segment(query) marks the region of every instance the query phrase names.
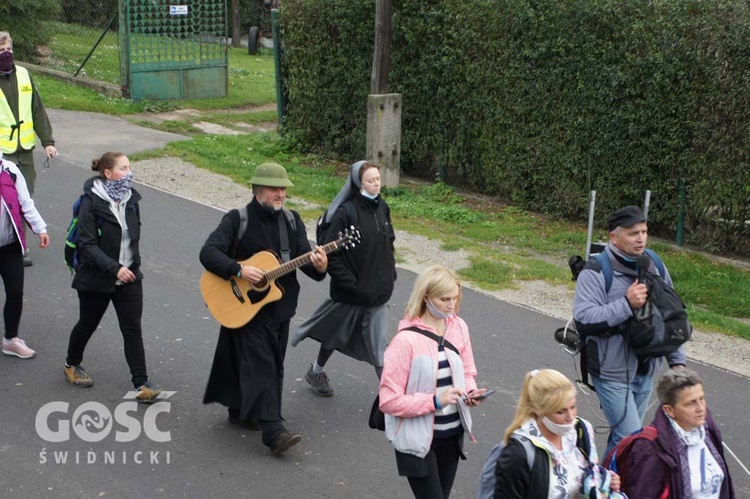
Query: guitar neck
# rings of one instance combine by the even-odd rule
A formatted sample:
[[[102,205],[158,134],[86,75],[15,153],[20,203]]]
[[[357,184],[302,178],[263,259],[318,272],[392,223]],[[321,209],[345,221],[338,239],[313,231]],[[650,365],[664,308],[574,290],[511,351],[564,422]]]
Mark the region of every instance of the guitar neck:
[[[266,278],[270,280],[275,280],[285,275],[310,262],[310,257],[313,253],[313,251],[307,253],[280,265],[279,267],[278,267],[265,273]],[[341,249],[344,239],[339,239],[321,246],[325,253],[327,254]]]

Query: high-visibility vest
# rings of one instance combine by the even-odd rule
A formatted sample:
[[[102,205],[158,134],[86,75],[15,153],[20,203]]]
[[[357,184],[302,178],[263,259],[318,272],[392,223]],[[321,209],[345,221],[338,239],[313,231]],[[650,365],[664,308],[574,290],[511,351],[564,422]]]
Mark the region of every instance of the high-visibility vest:
[[[7,98],[0,89],[0,147],[4,153],[10,154],[16,152],[19,142],[22,149],[31,150],[36,145],[36,136],[34,131],[32,107],[33,89],[28,71],[24,67],[16,66],[16,72],[18,88],[18,104],[19,124],[18,127]]]

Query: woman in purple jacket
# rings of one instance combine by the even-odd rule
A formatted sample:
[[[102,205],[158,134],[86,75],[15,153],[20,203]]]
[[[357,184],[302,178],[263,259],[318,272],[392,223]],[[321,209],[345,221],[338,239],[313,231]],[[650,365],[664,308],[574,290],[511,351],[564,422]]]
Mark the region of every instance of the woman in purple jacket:
[[[662,406],[657,412],[652,423],[658,433],[655,440],[641,439],[634,441],[630,454],[629,470],[625,490],[629,497],[641,499],[681,499],[685,498],[734,499],[735,495],[724,455],[721,434],[707,407],[702,380],[695,372],[685,369],[675,371],[671,370],[660,377],[657,386],[657,393]]]

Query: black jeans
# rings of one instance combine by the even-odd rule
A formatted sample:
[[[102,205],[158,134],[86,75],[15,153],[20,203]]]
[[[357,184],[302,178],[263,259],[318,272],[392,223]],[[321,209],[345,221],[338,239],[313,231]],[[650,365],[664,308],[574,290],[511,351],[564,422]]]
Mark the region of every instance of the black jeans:
[[[20,243],[16,242],[0,248],[0,277],[2,277],[6,296],[4,308],[4,318],[5,330],[4,335],[6,339],[11,339],[17,336],[22,313],[23,303],[24,274],[23,257]]]
[[[114,305],[124,342],[124,349],[126,360],[130,369],[133,383],[136,389],[148,381],[142,335],[141,321],[143,306],[143,284],[139,281],[134,283],[117,286],[114,294],[105,293],[78,291],[79,299],[79,320],[72,330],[70,337],[66,362],[70,365],[77,365],[81,363],[84,351],[88,342],[99,324],[110,302]]]
[[[453,485],[461,452],[459,442],[460,436],[434,439],[429,452],[424,459],[426,463],[428,472],[427,476],[421,477],[408,477],[409,484],[416,499],[448,499]]]

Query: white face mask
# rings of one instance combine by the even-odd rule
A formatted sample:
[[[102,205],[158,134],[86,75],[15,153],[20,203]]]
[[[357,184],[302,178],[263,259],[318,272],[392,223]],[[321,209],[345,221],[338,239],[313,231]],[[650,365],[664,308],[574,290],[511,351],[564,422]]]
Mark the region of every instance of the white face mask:
[[[436,319],[447,319],[451,317],[454,313],[442,312],[430,301],[432,300],[428,298],[426,304],[428,312]]]
[[[542,422],[549,431],[556,435],[562,436],[566,434],[575,430],[575,423],[565,424],[558,424],[551,421],[548,417],[544,416]]]
[[[377,196],[378,194],[373,195],[369,193],[363,188],[360,191],[361,195],[369,199],[374,200]]]

